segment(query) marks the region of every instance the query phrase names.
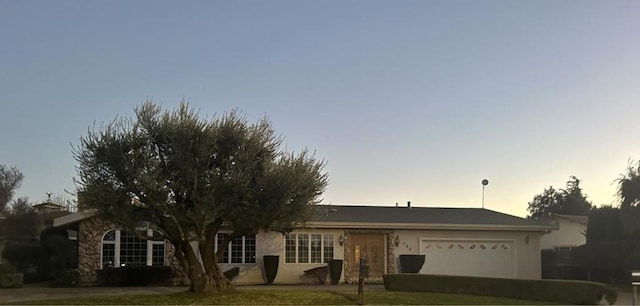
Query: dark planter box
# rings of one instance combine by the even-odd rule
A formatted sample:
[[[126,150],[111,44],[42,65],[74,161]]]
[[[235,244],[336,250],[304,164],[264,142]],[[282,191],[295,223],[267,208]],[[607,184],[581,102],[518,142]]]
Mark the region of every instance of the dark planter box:
[[[263,261],[265,272],[265,273],[267,284],[271,284],[274,281],[277,274],[279,262],[279,256],[277,255],[267,255],[263,256]]]
[[[341,277],[343,264],[343,260],[335,259],[331,260],[328,264],[329,266],[329,270],[331,278],[331,281],[333,285],[337,285],[339,282]]]
[[[404,273],[418,273],[422,267],[425,261],[425,255],[406,254],[404,255],[399,255],[400,264],[401,272]]]

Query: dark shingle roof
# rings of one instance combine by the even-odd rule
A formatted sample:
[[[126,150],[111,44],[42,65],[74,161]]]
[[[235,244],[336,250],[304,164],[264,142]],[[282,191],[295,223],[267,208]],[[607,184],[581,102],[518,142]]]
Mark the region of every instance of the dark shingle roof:
[[[460,208],[406,207],[334,205],[319,205],[316,209],[316,217],[310,222],[327,223],[373,223],[382,224],[386,223],[399,224],[431,224],[493,226],[534,227],[549,227],[549,224],[533,220],[526,219],[482,208]]]

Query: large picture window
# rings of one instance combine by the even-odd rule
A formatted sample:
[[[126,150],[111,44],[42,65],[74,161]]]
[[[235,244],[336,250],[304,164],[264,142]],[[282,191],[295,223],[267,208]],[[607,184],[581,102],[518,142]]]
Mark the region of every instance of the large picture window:
[[[236,263],[240,264],[247,263],[256,263],[256,239],[255,235],[249,235],[234,238],[225,248],[223,255],[219,260],[220,263]],[[218,233],[215,246],[216,253],[220,246],[221,247],[228,235],[228,233]]]
[[[134,233],[123,230],[113,229],[103,235],[101,251],[102,258],[101,263],[102,268],[112,267],[139,266],[163,266],[165,257],[165,244],[164,240],[153,239],[159,237],[159,233],[152,230],[147,230],[146,235],[151,239],[139,239]]]
[[[291,233],[286,235],[285,240],[285,263],[327,263],[334,258],[334,238],[333,234],[308,233],[301,233],[295,234]]]

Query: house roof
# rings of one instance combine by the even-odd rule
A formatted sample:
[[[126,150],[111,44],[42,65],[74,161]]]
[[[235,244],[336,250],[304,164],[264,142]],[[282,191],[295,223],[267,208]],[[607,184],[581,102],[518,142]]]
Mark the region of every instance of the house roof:
[[[526,219],[482,208],[446,208],[424,207],[362,206],[350,205],[318,205],[316,217],[309,222],[310,226],[325,227],[331,227],[362,228],[366,227],[387,228],[410,228],[433,229],[461,229],[492,230],[496,229],[509,230],[523,230],[546,231],[557,228],[557,226],[538,221]]]
[[[558,225],[518,217],[482,208],[445,208],[423,207],[362,206],[352,205],[317,205],[315,217],[306,223],[306,227],[327,228],[369,228],[392,229],[432,229],[455,230],[499,230],[522,231],[547,231],[557,229]],[[95,215],[95,211],[81,211],[54,219],[54,227],[60,227],[69,226]]]
[[[573,215],[557,214],[553,214],[551,217],[552,220],[553,218],[558,219],[558,218],[567,220],[571,221],[585,225],[587,225],[588,221],[588,216],[580,215]]]

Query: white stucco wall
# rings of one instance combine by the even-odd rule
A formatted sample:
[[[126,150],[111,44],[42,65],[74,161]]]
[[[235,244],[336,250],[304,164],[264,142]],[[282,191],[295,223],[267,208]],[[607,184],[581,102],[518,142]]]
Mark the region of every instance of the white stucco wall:
[[[541,278],[540,246],[539,241],[541,233],[537,232],[495,231],[472,231],[450,230],[395,230],[400,242],[395,251],[397,261],[400,254],[421,254],[420,249],[421,246],[420,241],[425,239],[436,241],[503,241],[510,242],[514,249],[512,251],[512,277],[524,279],[537,279]],[[491,264],[500,265],[505,263],[496,260]],[[428,256],[425,261],[425,265],[430,265]]]
[[[310,263],[306,264],[290,263],[285,263],[285,236],[277,232],[260,232],[256,237],[256,264],[222,264],[223,271],[235,267],[240,267],[240,273],[234,281],[237,284],[264,284],[267,278],[264,276],[263,261],[263,255],[279,255],[280,257],[278,272],[273,284],[295,284],[305,282],[318,282],[313,278],[303,277],[305,270],[317,267],[326,266],[326,263]],[[344,234],[344,230],[327,229],[307,229],[303,230],[296,230],[291,233],[334,234],[334,259],[344,259],[344,248],[339,244],[338,238]],[[330,277],[327,277],[327,283],[330,283]],[[343,272],[341,279],[345,278]]]
[[[512,247],[512,273],[510,277],[525,279],[540,279],[541,275],[540,248],[540,240],[541,232],[489,231],[435,230],[394,230],[400,242],[394,251],[394,259],[399,267],[399,254],[420,254],[421,240],[462,241],[502,241],[509,242]],[[237,266],[241,269],[240,275],[234,282],[238,284],[264,284],[265,280],[262,255],[280,255],[280,260],[278,273],[273,284],[295,284],[305,282],[315,282],[316,280],[303,277],[304,271],[309,269],[327,265],[323,263],[303,264],[285,263],[285,255],[284,246],[285,238],[282,234],[274,232],[265,233],[261,232],[256,237],[257,244],[256,248],[257,264],[223,264],[224,270]],[[293,233],[317,233],[334,235],[334,259],[344,259],[344,247],[339,244],[338,239],[341,235],[347,236],[346,230],[330,229],[306,229],[293,231]],[[490,264],[501,265],[506,264],[496,259]],[[429,265],[429,258],[427,257],[424,265]],[[343,270],[341,282],[345,279]]]
[[[586,238],[585,234],[587,225],[569,220],[558,218],[559,224],[559,230],[554,230],[542,236],[540,243],[541,249],[552,249],[555,247],[575,247],[586,243]]]

